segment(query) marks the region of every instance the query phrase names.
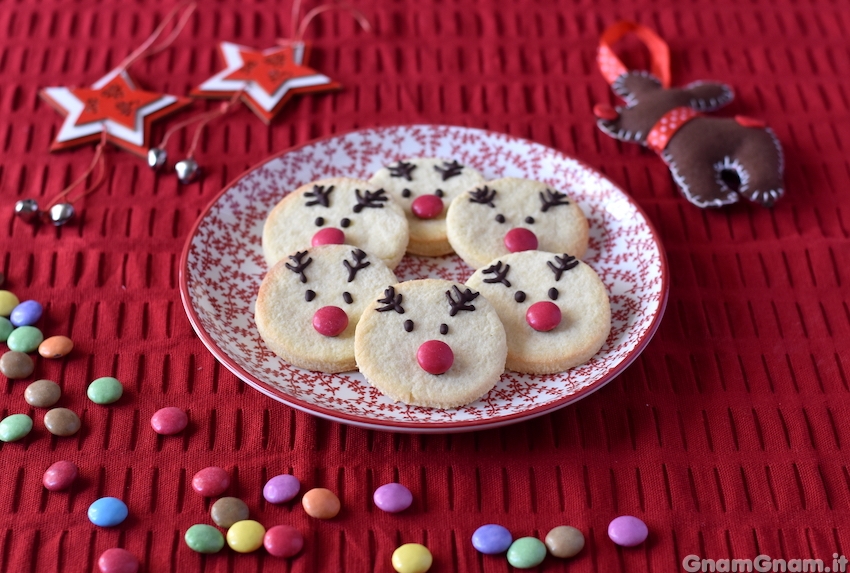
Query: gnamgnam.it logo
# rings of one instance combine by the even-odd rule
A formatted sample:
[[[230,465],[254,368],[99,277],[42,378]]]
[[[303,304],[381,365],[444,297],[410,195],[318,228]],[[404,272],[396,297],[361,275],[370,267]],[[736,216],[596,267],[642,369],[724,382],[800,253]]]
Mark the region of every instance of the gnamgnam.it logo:
[[[766,555],[760,555],[753,559],[718,559],[702,558],[696,555],[688,555],[682,560],[682,568],[689,573],[705,572],[738,573],[835,573],[843,573],[847,572],[848,559],[844,556],[834,552],[831,564],[826,564],[820,559],[776,559]]]

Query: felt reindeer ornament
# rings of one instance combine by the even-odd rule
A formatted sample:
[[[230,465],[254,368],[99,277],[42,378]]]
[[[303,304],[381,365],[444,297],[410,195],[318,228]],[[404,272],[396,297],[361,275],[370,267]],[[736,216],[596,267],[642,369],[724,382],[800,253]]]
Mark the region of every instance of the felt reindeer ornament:
[[[668,45],[648,28],[632,22],[618,22],[607,29],[601,37],[597,60],[600,70],[614,92],[624,99],[626,106],[614,108],[606,104],[597,104],[594,109],[598,127],[609,136],[624,141],[638,143],[658,153],[668,166],[676,183],[686,198],[697,207],[718,207],[736,202],[742,197],[770,208],[783,194],[783,155],[781,146],[774,133],[759,120],[738,116],[731,118],[707,117],[700,112],[717,110],[732,101],[734,94],[728,86],[719,83],[698,81],[681,88],[670,88],[670,59]],[[611,46],[628,33],[633,33],[647,46],[652,60],[651,72],[630,70],[615,56]]]

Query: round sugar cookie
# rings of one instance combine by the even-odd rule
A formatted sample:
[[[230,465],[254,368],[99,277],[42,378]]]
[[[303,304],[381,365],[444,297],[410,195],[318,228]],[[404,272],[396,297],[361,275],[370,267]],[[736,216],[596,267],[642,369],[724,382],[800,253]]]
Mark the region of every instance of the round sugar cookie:
[[[364,309],[370,306],[387,285],[398,280],[380,259],[350,245],[325,245],[301,251],[281,261],[270,269],[260,286],[255,311],[255,321],[260,334],[270,350],[291,364],[302,368],[330,373],[355,370],[354,349],[355,327]]]
[[[566,252],[578,258],[583,258],[588,245],[588,221],[575,201],[560,191],[540,182],[516,178],[501,178],[469,190],[452,201],[447,214],[447,229],[448,239],[457,254],[468,264],[476,269],[489,264],[494,259],[513,252],[537,249],[544,251],[560,253]]]
[[[507,332],[508,355],[506,363],[507,369],[523,373],[540,374],[557,373],[587,362],[605,343],[611,327],[611,311],[606,288],[594,270],[586,264],[566,254],[557,254],[541,251],[526,251],[506,255],[492,261],[488,266],[476,271],[466,282],[469,287],[482,293],[494,306]]]
[[[306,184],[285,196],[271,211],[265,222],[262,238],[262,248],[267,263],[271,266],[292,253],[322,244],[347,244],[360,248],[383,261],[388,268],[394,269],[404,255],[408,239],[408,224],[401,207],[394,202],[386,192],[362,180],[347,178],[330,178]]]
[[[385,286],[382,295],[376,296],[364,312],[355,332],[355,355],[358,367],[369,383],[394,400],[417,406],[449,408],[462,406],[478,399],[492,389],[504,371],[507,348],[505,331],[494,308],[484,297],[460,284],[436,279],[421,279]]]
[[[454,160],[450,161],[434,158],[413,158],[403,160],[377,171],[370,180],[373,185],[386,190],[403,209],[408,220],[410,237],[406,252],[414,255],[435,256],[450,254],[453,250],[447,238],[446,215],[449,204],[462,192],[484,183],[485,179],[479,172]]]

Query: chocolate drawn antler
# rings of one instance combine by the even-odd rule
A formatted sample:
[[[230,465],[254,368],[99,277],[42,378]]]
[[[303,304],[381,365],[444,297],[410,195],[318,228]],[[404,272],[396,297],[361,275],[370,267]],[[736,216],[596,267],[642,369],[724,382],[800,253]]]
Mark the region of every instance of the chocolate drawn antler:
[[[303,271],[314,261],[309,257],[305,262],[303,259],[307,254],[306,250],[287,257],[291,260],[295,262],[295,266],[289,263],[285,263],[286,268],[299,275],[302,283],[307,283],[307,278]]]
[[[450,316],[455,316],[460,310],[470,311],[474,311],[475,307],[469,303],[479,296],[479,293],[471,291],[468,287],[463,293],[455,284],[452,288],[458,300],[455,300],[452,296],[451,291],[446,291],[446,296],[449,302],[451,308],[450,312]]]
[[[500,261],[495,264],[487,268],[482,271],[483,274],[494,274],[495,276],[490,278],[484,279],[484,283],[494,284],[495,283],[501,283],[506,287],[510,288],[511,284],[505,277],[510,269],[510,265],[505,264],[503,268],[503,263]]]
[[[386,306],[375,309],[379,312],[383,312],[393,310],[400,314],[404,314],[404,309],[402,305],[403,294],[395,294],[394,286],[389,286],[384,292],[384,298],[378,300],[377,302]]]
[[[349,273],[347,282],[352,282],[354,279],[358,271],[372,264],[368,261],[365,261],[367,255],[365,252],[359,249],[355,249],[351,252],[354,258],[354,266],[348,260],[344,260],[343,263]]]
[[[470,192],[470,202],[489,205],[491,208],[495,208],[493,201],[497,193],[496,190],[490,189],[485,185],[481,188],[478,188]]]
[[[309,197],[313,199],[306,203],[306,206],[320,205],[324,207],[329,207],[330,203],[330,194],[334,191],[334,186],[330,186],[326,190],[324,186],[314,185],[312,191],[305,193],[305,197]]]
[[[438,166],[434,166],[435,170],[441,173],[443,182],[453,177],[461,175],[461,172],[464,166],[454,159],[452,162],[448,162],[444,161],[442,168]]]
[[[542,211],[547,212],[549,208],[561,205],[569,205],[569,201],[567,198],[566,194],[554,190],[554,192],[547,188],[545,197],[543,192],[540,192],[539,196],[542,204]]]
[[[579,265],[579,261],[576,258],[565,253],[562,257],[554,256],[558,266],[555,266],[552,261],[547,261],[547,265],[555,275],[555,280],[559,281],[563,273],[564,272],[572,269]]]
[[[358,188],[355,192],[357,200],[357,204],[353,207],[353,211],[357,213],[361,212],[364,208],[382,208],[385,206],[382,203],[388,200],[383,189],[372,192],[365,190],[363,196]]]
[[[412,171],[418,167],[414,164],[402,161],[399,161],[396,166],[389,166],[390,176],[394,178],[403,178],[408,181],[412,181]]]

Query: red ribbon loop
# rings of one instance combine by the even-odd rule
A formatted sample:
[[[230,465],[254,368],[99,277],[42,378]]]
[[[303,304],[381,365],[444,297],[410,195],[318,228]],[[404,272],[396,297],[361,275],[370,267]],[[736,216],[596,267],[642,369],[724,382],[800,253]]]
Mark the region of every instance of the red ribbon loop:
[[[663,87],[669,88],[671,84],[670,61],[669,47],[663,39],[650,29],[640,24],[630,21],[621,21],[612,25],[604,31],[600,39],[600,43],[597,55],[597,63],[602,74],[608,83],[612,84],[619,76],[630,71],[615,54],[611,46],[631,32],[636,35],[646,46],[649,52],[651,61],[650,68],[651,73],[660,79]]]

